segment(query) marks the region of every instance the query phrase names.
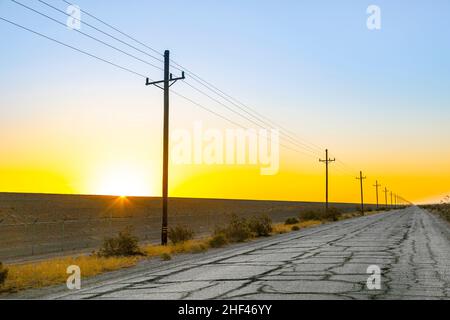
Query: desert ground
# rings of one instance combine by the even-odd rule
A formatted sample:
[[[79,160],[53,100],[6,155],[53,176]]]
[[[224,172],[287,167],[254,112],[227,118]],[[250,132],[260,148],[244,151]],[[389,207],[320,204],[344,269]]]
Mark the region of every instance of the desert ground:
[[[114,235],[128,226],[132,226],[135,234],[142,242],[156,243],[160,240],[161,217],[161,199],[157,198],[78,195],[61,195],[0,193],[0,261],[8,262],[23,259],[33,259],[45,256],[81,252],[88,252],[99,247],[105,238]],[[169,203],[169,225],[187,225],[193,229],[198,237],[208,234],[217,226],[226,222],[230,214],[249,217],[264,214],[269,215],[274,222],[283,222],[286,218],[297,216],[301,211],[322,208],[324,203],[302,202],[263,201],[182,198],[170,198]],[[333,203],[329,204],[344,212],[355,211],[358,204]]]

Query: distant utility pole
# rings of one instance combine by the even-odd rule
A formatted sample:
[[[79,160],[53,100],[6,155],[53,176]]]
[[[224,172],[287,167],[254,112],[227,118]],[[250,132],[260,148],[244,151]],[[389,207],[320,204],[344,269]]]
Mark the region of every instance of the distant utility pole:
[[[329,170],[328,167],[330,162],[333,162],[337,160],[335,158],[331,160],[328,156],[328,149],[326,149],[326,155],[325,160],[319,159],[320,162],[324,162],[326,167],[326,210],[327,212],[329,207],[328,186],[328,174]]]
[[[363,180],[367,178],[365,176],[364,178],[361,170],[360,172],[360,176],[355,179],[360,180],[361,197],[361,215],[364,215],[364,204],[363,187]]]
[[[153,85],[163,90],[164,92],[164,111],[163,156],[163,166],[162,189],[162,222],[161,245],[167,245],[168,231],[168,170],[169,148],[169,89],[176,81],[185,79],[184,71],[182,72],[182,76],[178,78],[174,78],[170,72],[170,51],[166,50],[164,53],[164,80],[151,82],[149,78],[146,79],[146,86]],[[163,87],[159,85],[163,83]]]
[[[375,182],[377,183],[373,186],[376,188],[376,207],[378,211],[379,207],[379,195],[378,193],[379,187],[382,185],[378,184],[378,181]]]
[[[388,190],[386,186],[383,192],[385,193],[385,204],[387,210],[388,207],[388,200],[387,195],[389,191]]]
[[[393,194],[391,190],[390,193],[390,197],[391,205],[391,209],[393,206]]]

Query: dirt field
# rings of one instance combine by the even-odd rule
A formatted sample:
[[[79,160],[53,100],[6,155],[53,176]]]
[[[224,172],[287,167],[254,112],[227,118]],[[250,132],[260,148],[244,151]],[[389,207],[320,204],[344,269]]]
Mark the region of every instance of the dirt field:
[[[107,196],[61,195],[25,194],[0,193],[0,261],[21,257],[37,256],[52,253],[87,250],[98,248],[104,238],[117,233],[127,226],[132,226],[136,235],[144,242],[158,242],[160,238],[161,216],[161,199],[137,197],[122,198]],[[171,198],[169,202],[169,225],[185,224],[193,228],[197,236],[205,235],[213,230],[216,225],[224,224],[232,213],[248,217],[267,213],[274,222],[281,222],[290,217],[297,216],[300,211],[323,207],[323,203],[299,202],[262,201]],[[330,204],[344,211],[355,211],[356,204]]]

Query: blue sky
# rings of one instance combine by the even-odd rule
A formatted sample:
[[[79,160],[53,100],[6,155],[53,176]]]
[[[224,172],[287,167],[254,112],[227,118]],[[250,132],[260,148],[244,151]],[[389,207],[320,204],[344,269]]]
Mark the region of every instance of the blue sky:
[[[450,46],[447,36],[450,29],[450,4],[446,1],[365,1],[276,1],[96,1],[77,1],[80,6],[112,23],[161,51],[167,48],[172,50],[173,58],[237,96],[264,109],[277,116],[265,102],[286,105],[287,111],[298,107],[297,102],[322,104],[323,112],[341,110],[358,113],[375,103],[379,109],[388,108],[393,117],[418,108],[419,114],[425,102],[435,112],[449,114],[444,106],[449,100],[448,88],[450,63],[448,58]],[[70,77],[70,82],[85,81],[84,75],[92,70],[100,72],[94,78],[106,87],[101,72],[109,68],[69,50],[2,23],[0,33],[2,40],[2,74],[20,79],[40,79],[32,82],[32,87]],[[121,57],[115,52],[32,13],[9,1],[0,1],[2,15],[81,48],[132,66],[155,77],[160,76],[160,72]],[[379,4],[382,14],[382,30],[370,32],[365,26],[366,9],[369,4]],[[64,16],[47,8],[35,0],[18,0],[64,21]],[[107,81],[112,85],[114,81],[134,85],[133,76],[118,73],[114,69],[115,79]],[[46,0],[62,9],[67,6],[60,0]],[[366,108],[355,101],[348,101],[348,94],[355,100],[369,104]],[[9,83],[2,77],[2,86]],[[92,31],[86,26],[83,31]]]
[[[347,162],[358,162],[377,155],[376,148],[381,148],[384,154],[392,154],[395,162],[401,163],[423,152],[430,152],[430,158],[443,155],[439,148],[450,138],[447,126],[450,119],[450,43],[448,39],[450,28],[450,2],[444,0],[424,1],[260,1],[253,0],[201,1],[132,1],[81,0],[76,2],[81,8],[102,18],[160,51],[170,49],[174,60],[186,66],[209,81],[309,140],[341,151]],[[161,93],[144,87],[141,79],[42,39],[0,21],[0,65],[1,107],[0,126],[21,128],[34,120],[45,126],[54,126],[55,119],[64,120],[60,126],[70,125],[70,120],[85,120],[85,135],[99,134],[90,124],[100,123],[107,113],[113,122],[126,116],[129,126],[144,125],[142,118],[151,118],[151,136],[159,133]],[[7,0],[0,0],[0,15],[65,42],[114,61],[155,78],[161,77],[160,71],[134,61],[41,17]],[[382,30],[370,32],[366,27],[366,8],[373,3],[381,8]],[[209,119],[209,115],[193,106],[184,105],[174,97],[174,111]],[[34,0],[17,0],[64,22],[65,17]],[[226,114],[226,110],[222,110],[180,83],[176,90],[199,100]],[[44,0],[64,10],[68,6],[59,0]],[[81,30],[108,40],[84,25]],[[424,163],[417,162],[417,170],[424,167]],[[405,155],[411,149],[413,140],[415,151]],[[181,124],[183,119],[174,119],[175,124]],[[96,23],[85,16],[81,20]],[[52,132],[57,135],[57,126]]]

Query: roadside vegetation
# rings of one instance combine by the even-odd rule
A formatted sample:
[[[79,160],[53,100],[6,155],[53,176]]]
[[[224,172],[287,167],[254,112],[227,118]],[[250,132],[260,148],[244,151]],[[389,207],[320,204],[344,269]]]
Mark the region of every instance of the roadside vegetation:
[[[439,216],[443,219],[450,222],[450,203],[440,203],[442,204],[426,205],[420,207],[424,209],[425,209]]]
[[[138,262],[139,257],[101,257],[97,255],[84,256],[63,258],[57,258],[45,261],[30,263],[8,265],[9,272],[5,282],[0,288],[0,292],[7,292],[11,293],[26,289],[47,287],[52,285],[65,283],[68,276],[66,272],[68,266],[72,265],[76,265],[80,267],[82,271],[82,277],[85,278],[97,275],[106,272],[133,266]]]
[[[193,239],[195,234],[193,230],[186,226],[176,226],[174,227],[169,229],[168,233],[168,237],[172,244],[176,245],[176,244],[185,242]]]
[[[217,227],[213,235],[213,239],[220,243],[221,241],[224,243],[243,242],[252,238],[263,237],[270,236],[273,228],[271,219],[267,215],[263,215],[258,217],[253,217],[249,219],[240,217],[234,214],[232,214],[229,223],[222,227]]]
[[[139,246],[139,240],[137,237],[133,236],[131,228],[127,228],[123,231],[121,231],[117,237],[114,237],[105,239],[103,245],[97,254],[100,257],[120,257],[135,256],[144,255]]]
[[[273,224],[269,216],[265,215],[243,218],[232,214],[227,225],[217,226],[211,236],[200,239],[194,239],[195,235],[194,231],[186,226],[173,226],[168,233],[170,244],[166,246],[156,245],[139,245],[139,239],[133,235],[132,229],[127,228],[114,237],[105,239],[101,248],[89,255],[82,256],[50,259],[45,261],[10,265],[6,269],[0,262],[0,293],[5,292],[9,293],[27,289],[44,287],[66,283],[67,277],[66,268],[71,265],[76,265],[80,267],[82,274],[82,278],[88,278],[106,272],[132,267],[142,260],[157,257],[164,261],[171,260],[173,255],[185,253],[195,254],[204,252],[211,248],[219,248],[234,243],[242,243],[256,238],[297,231],[330,222],[357,217],[360,213],[343,213],[331,207],[328,211],[322,210],[300,212],[299,216],[289,218],[283,223]]]
[[[327,210],[322,209],[305,211],[300,213],[298,217],[300,221],[306,221],[311,220],[327,222],[331,222],[340,220],[340,218],[342,218],[343,213],[339,210],[336,208],[331,207]]]

